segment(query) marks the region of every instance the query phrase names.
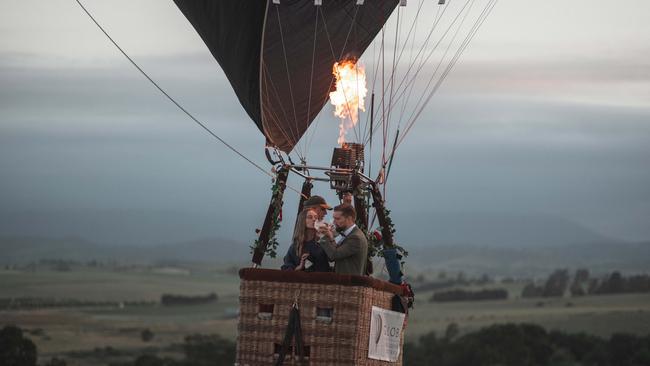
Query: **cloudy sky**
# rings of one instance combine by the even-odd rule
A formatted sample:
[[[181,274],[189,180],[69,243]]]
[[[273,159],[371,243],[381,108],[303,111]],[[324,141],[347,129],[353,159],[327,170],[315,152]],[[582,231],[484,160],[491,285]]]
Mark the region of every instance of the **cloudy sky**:
[[[650,30],[648,1],[573,0],[564,2],[501,0],[399,149],[386,195],[397,221],[448,214],[555,217],[608,237],[631,241],[650,240]],[[155,90],[100,33],[73,0],[1,0],[0,5],[0,208],[2,235],[76,235],[99,241],[151,243],[220,236],[249,241],[264,215],[271,181],[202,131]],[[264,165],[263,138],[241,107],[221,70],[193,29],[171,1],[88,1],[84,2],[115,39],[165,89],[217,133],[254,160]],[[338,132],[331,106],[323,108],[309,156],[311,164],[327,164]],[[411,0],[403,15],[410,20],[420,1]],[[295,205],[296,194],[287,196],[288,211]],[[318,186],[317,191],[333,201],[333,194]],[[429,19],[425,19],[418,35],[421,39]],[[368,68],[372,68],[372,57],[367,57]]]

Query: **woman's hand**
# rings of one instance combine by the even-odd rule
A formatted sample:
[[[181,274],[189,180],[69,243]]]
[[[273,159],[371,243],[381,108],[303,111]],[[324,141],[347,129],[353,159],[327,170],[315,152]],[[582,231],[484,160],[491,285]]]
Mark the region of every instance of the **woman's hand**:
[[[310,254],[308,253],[303,253],[300,260],[300,264],[294,269],[297,271],[304,270],[305,268],[305,262],[308,258]]]

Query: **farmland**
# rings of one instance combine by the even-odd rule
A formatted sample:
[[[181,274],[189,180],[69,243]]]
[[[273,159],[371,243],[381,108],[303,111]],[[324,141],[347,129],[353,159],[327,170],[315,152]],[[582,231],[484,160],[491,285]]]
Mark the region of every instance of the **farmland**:
[[[7,309],[0,311],[0,324],[15,324],[26,330],[38,347],[40,358],[47,359],[56,356],[63,357],[73,364],[93,364],[93,355],[103,359],[112,352],[117,359],[146,350],[172,355],[179,350],[175,347],[189,334],[218,334],[233,341],[236,336],[239,280],[234,266],[213,267],[195,265],[180,267],[136,266],[116,269],[79,267],[64,271],[41,269],[0,271],[0,298],[58,299],[59,306]],[[417,292],[416,308],[411,312],[406,335],[407,340],[415,340],[419,336],[432,331],[442,335],[450,324],[456,324],[461,333],[470,332],[491,324],[514,322],[536,323],[546,328],[608,336],[614,332],[647,333],[647,326],[650,322],[650,294],[626,294],[578,297],[527,299],[518,298],[522,285],[517,283],[507,285],[511,296],[505,300],[461,302],[430,302],[432,291]],[[217,293],[218,301],[190,306],[162,306],[159,302],[161,295],[166,293],[192,296]],[[141,334],[146,328],[154,334],[152,340],[144,341]],[[74,305],[66,306],[66,299],[75,300]]]

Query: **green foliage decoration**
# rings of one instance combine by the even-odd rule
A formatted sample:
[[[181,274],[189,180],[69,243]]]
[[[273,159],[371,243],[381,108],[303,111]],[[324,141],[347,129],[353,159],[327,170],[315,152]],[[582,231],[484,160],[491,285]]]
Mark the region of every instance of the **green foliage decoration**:
[[[0,330],[0,365],[7,366],[36,366],[37,358],[37,350],[36,346],[31,339],[24,337],[23,331],[19,327],[11,325],[7,325]]]
[[[279,245],[276,235],[277,231],[280,229],[281,223],[281,215],[283,203],[283,190],[280,186],[281,183],[276,174],[276,177],[273,181],[271,205],[273,208],[272,221],[269,233],[268,242],[264,254],[272,258],[277,257],[277,249]],[[258,237],[250,248],[251,255],[261,244],[259,237]],[[259,228],[255,231],[259,234]]]
[[[365,232],[368,242],[368,258],[371,259],[374,257],[383,257],[383,253],[384,245],[383,237],[379,238],[379,237],[375,235],[375,232],[383,233],[383,227],[379,227],[374,230],[369,230]],[[396,231],[391,217],[390,216],[390,210],[384,208],[384,212],[387,226],[391,234],[394,234]],[[408,252],[405,248],[393,241],[393,247],[397,250],[398,258],[403,259],[408,256]],[[405,265],[405,261],[401,259],[400,263],[402,267]]]
[[[368,208],[371,195],[369,189],[360,183],[352,193],[354,199],[363,202]],[[357,220],[356,224],[362,232],[366,233],[366,236],[368,236],[367,230],[366,223],[359,222],[362,220]],[[358,214],[356,219],[359,219]]]

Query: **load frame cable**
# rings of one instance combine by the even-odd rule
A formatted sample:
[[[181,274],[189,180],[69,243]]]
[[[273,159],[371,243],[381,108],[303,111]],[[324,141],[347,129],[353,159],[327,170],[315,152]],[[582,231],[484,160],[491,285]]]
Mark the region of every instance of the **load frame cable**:
[[[203,123],[201,122],[188,111],[173,98],[140,67],[117,43],[107,32],[79,0],[75,0],[76,2],[94,23],[110,41],[142,75],[146,77],[150,83],[154,85],[165,97],[197,124],[212,136],[236,154],[262,172],[272,178],[275,176],[266,170],[239,151],[215,133]],[[288,188],[300,194],[302,193],[295,188],[287,185]]]

